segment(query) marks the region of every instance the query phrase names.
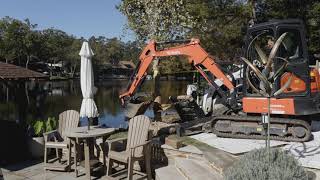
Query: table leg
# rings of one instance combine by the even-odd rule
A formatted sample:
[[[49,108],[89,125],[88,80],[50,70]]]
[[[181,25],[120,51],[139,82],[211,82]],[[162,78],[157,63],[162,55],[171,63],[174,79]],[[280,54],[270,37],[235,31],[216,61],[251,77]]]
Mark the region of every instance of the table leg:
[[[71,139],[68,139],[68,158],[67,156],[68,160],[68,170],[70,173],[71,169],[71,157],[72,143]]]
[[[105,135],[102,139],[101,149],[103,154],[103,167],[105,171],[106,169],[106,154],[105,145],[106,139]]]
[[[75,168],[74,166],[75,172],[75,176],[77,179],[78,175],[77,163],[78,159],[78,149],[79,143],[77,137],[76,140],[75,138],[73,142],[74,144],[74,164]]]
[[[88,179],[90,180],[91,179],[90,168],[90,154],[89,149],[90,139],[86,139],[84,142],[84,146],[85,158],[85,168],[87,180]]]

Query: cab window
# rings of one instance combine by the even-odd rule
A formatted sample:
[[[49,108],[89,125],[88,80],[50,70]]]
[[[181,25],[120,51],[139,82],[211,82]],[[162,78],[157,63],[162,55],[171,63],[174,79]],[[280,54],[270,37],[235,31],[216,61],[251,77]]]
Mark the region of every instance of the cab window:
[[[287,34],[283,40],[280,47],[279,48],[279,56],[285,58],[289,60],[287,61],[301,61],[302,58],[303,60],[303,50],[301,38],[300,33],[300,31],[296,29],[289,29],[283,28],[279,30],[279,35],[280,37],[283,33],[287,33]]]

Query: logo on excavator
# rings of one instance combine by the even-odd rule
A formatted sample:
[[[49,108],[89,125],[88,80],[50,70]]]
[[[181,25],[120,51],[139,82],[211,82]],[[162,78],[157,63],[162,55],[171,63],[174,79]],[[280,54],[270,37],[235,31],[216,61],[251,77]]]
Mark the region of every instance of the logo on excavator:
[[[168,51],[167,54],[170,55],[180,55],[181,53],[181,52],[176,50],[174,51]]]

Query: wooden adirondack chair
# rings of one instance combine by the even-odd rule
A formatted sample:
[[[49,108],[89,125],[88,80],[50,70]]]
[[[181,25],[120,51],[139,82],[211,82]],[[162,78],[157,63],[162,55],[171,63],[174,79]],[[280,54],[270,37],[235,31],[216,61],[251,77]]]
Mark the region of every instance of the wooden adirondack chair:
[[[42,134],[44,135],[45,142],[44,159],[45,169],[56,170],[61,170],[63,171],[70,170],[71,162],[71,143],[69,139],[65,136],[65,132],[69,131],[70,129],[78,127],[79,123],[79,119],[80,117],[78,112],[74,110],[69,110],[62,112],[59,116],[59,120],[58,129],[53,131]],[[61,161],[63,152],[66,151],[67,153],[67,164],[63,165],[60,164],[48,163],[47,154],[49,148],[57,150],[56,151],[56,157],[60,163]],[[63,150],[61,154],[60,155],[59,150]]]
[[[139,161],[144,160],[146,165],[147,177],[149,180],[153,178],[151,177],[150,154],[150,141],[148,141],[148,137],[149,127],[151,123],[150,119],[146,116],[140,115],[129,120],[128,138],[121,138],[109,141],[108,165],[107,168],[107,175],[110,176],[112,169],[113,163],[114,161],[125,164],[128,169],[128,180],[132,180],[133,172],[133,166],[135,161]],[[124,151],[118,152],[114,150],[114,144],[121,141],[123,142],[127,140],[126,148]],[[143,174],[140,172],[134,171],[139,174]]]

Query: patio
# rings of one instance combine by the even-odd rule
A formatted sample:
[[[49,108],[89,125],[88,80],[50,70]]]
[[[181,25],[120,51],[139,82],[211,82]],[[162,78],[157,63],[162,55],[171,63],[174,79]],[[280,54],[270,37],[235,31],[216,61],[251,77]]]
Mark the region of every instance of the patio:
[[[44,168],[44,163],[41,161],[34,160],[30,160],[30,161],[12,165],[1,169],[5,180],[42,180],[46,179],[55,180],[85,180],[86,178],[85,174],[84,173],[84,168],[81,170],[78,178],[76,178],[74,172],[49,171],[48,169],[45,173],[43,166]],[[112,178],[97,174],[97,175],[92,176],[92,179],[101,179],[112,180]],[[126,178],[126,173],[120,175],[116,178]],[[147,178],[142,178],[138,175],[134,175],[134,179],[145,179]]]
[[[232,165],[244,153],[238,154],[232,154],[188,137],[183,137],[182,142],[185,146],[177,149],[165,144],[163,145],[155,151],[161,152],[166,157],[157,157],[158,159],[153,159],[152,164],[155,169],[155,180],[178,179],[193,179],[195,180],[201,178],[202,180],[215,178],[219,180],[223,178],[223,174],[224,170]],[[5,180],[38,180],[42,179],[59,180],[61,179],[66,180],[82,180],[86,179],[85,175],[85,171],[83,167],[80,170],[79,177],[76,179],[74,172],[44,171],[42,160],[31,160],[26,162],[15,164],[2,168],[1,169]],[[315,180],[320,179],[320,170],[318,169],[305,168],[308,173],[309,180]],[[93,174],[92,179],[113,179],[103,174],[95,173],[97,174]],[[116,179],[126,179],[127,173],[117,174]],[[135,174],[133,179],[147,179]],[[155,162],[159,162],[159,159],[163,160],[167,163],[161,164],[155,164]],[[196,171],[200,173],[193,173]]]

